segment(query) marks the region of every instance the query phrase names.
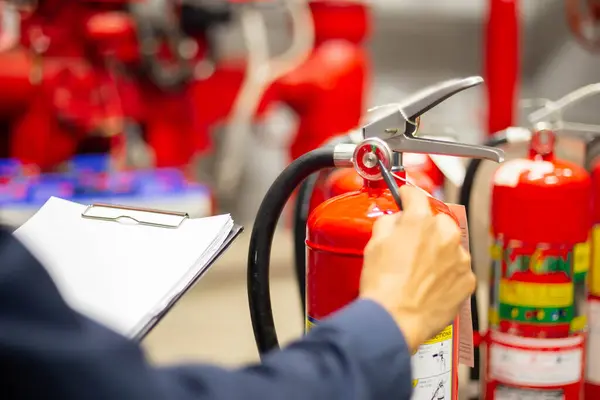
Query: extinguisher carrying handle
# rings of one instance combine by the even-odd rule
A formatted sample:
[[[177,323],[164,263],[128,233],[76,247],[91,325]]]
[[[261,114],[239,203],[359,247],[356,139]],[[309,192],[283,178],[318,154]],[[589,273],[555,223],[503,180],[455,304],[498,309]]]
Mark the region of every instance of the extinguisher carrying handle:
[[[394,106],[390,105],[385,106],[387,112],[383,113],[374,121],[364,126],[365,139],[374,136],[380,137],[381,133],[387,131],[393,133],[403,128],[403,133],[409,135],[416,133],[417,123],[417,119],[422,115],[445,100],[465,90],[479,85],[483,83],[483,79],[479,76],[465,78],[448,80],[428,87],[417,92],[404,101]]]
[[[267,192],[259,208],[251,234],[248,259],[248,269],[247,273],[249,305],[254,334],[258,349],[261,356],[273,349],[278,348],[279,344],[274,324],[270,294],[269,274],[270,270],[270,256],[273,239],[278,221],[286,204],[296,189],[306,178],[322,169],[335,167],[336,148],[326,147],[317,149],[305,154],[294,161],[278,176]]]
[[[391,107],[376,120],[363,127],[364,139],[377,138],[384,140],[392,151],[399,153],[406,152],[410,153],[433,154],[491,160],[497,162],[503,162],[504,154],[502,150],[489,147],[415,137],[418,126],[418,119],[421,115],[455,94],[482,83],[483,79],[478,76],[466,78],[449,80],[429,87],[416,93],[407,100],[396,107]]]

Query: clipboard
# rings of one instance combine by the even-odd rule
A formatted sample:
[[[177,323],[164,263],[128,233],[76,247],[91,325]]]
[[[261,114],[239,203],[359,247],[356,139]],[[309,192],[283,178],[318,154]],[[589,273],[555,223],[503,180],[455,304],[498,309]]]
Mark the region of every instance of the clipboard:
[[[28,243],[33,253],[51,260],[49,270],[53,271],[72,301],[75,308],[135,341],[141,341],[166,315],[181,298],[185,295],[243,231],[243,227],[234,223],[229,215],[190,219],[186,213],[99,203],[84,205],[53,197],[34,216],[15,232],[16,236]],[[117,228],[112,224],[140,225],[144,228]],[[56,229],[63,229],[63,235],[56,234]],[[64,235],[71,235],[64,241]]]

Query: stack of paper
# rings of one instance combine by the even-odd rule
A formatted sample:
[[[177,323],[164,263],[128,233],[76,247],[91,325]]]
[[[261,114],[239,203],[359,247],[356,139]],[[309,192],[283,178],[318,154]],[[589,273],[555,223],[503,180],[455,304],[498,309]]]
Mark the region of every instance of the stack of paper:
[[[81,215],[89,210],[88,206],[53,197],[52,196],[38,212],[14,233],[45,266],[67,302],[75,309],[126,336],[138,338],[146,332],[196,279],[204,272],[215,257],[240,231],[228,214],[198,219],[181,218],[178,228],[169,228],[139,224],[125,224],[115,220],[104,220],[85,218]]]

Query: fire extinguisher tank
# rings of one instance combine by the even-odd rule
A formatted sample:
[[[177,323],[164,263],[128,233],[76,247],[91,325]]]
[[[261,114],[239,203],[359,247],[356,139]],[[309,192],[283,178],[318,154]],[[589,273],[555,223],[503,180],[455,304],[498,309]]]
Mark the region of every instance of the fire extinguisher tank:
[[[555,133],[545,130],[533,131],[528,157],[509,161],[500,166],[493,177],[492,192],[491,232],[493,236],[489,322],[486,399],[502,398],[509,394],[515,398],[525,398],[534,390],[550,396],[560,392],[564,400],[578,400],[582,389],[584,336],[586,321],[584,309],[586,292],[585,283],[588,262],[587,251],[579,252],[586,244],[590,229],[591,177],[582,167],[554,156]],[[533,361],[517,362],[515,357]]]
[[[353,300],[358,296],[359,281],[363,260],[363,250],[370,238],[374,221],[382,215],[395,213],[399,211],[390,192],[383,181],[365,181],[363,189],[334,197],[319,205],[311,214],[308,220],[306,241],[307,249],[307,309],[310,320],[318,320],[339,309]],[[446,213],[456,219],[447,206],[431,197],[430,204],[434,213]],[[398,180],[399,185],[404,181]]]

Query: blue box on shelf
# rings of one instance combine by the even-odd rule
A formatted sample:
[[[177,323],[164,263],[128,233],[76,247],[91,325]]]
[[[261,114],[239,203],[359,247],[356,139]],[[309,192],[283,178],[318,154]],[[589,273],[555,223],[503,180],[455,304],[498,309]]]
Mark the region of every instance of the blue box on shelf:
[[[29,186],[28,197],[28,202],[34,205],[42,204],[47,201],[50,197],[54,196],[69,200],[73,198],[75,194],[75,181],[67,175],[57,174],[46,174],[41,176]]]

